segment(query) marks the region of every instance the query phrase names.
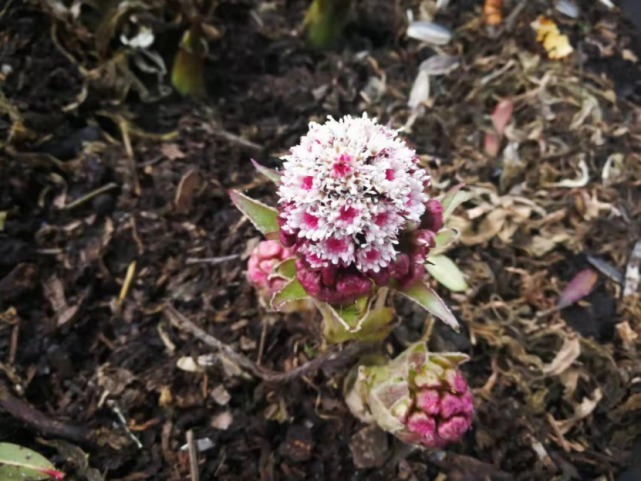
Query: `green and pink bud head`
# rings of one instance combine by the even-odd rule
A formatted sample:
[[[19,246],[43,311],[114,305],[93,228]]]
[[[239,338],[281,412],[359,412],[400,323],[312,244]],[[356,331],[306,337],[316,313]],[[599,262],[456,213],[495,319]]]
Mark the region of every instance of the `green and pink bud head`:
[[[443,208],[437,200],[429,198],[425,191],[431,178],[418,164],[417,153],[398,137],[397,131],[382,125],[364,115],[360,117],[347,116],[337,121],[331,118],[325,124],[311,123],[309,131],[284,159],[278,192],[279,199],[278,216],[281,244],[297,254],[297,278],[307,293],[318,300],[336,305],[347,303],[371,293],[374,288],[394,284],[408,285],[424,276],[426,256],[433,245],[435,233],[443,226]]]
[[[293,257],[294,253],[290,250],[284,247],[277,240],[266,240],[258,243],[250,255],[247,268],[247,279],[252,286],[257,290],[261,302],[266,306],[270,305],[272,297],[283,288],[288,281],[273,270],[284,261]]]
[[[385,363],[379,360],[378,365],[361,365],[346,382],[346,401],[353,414],[364,422],[373,423],[407,443],[430,448],[442,448],[450,443],[458,442],[471,426],[474,413],[473,398],[470,388],[457,366],[468,358],[462,353],[429,353],[424,344],[419,343],[412,346],[394,360]]]

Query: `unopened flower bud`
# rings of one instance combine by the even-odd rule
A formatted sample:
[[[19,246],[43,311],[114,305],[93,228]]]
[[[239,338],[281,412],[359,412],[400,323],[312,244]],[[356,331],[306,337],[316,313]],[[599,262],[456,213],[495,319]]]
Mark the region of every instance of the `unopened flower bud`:
[[[346,387],[346,401],[354,415],[366,422],[374,423],[405,442],[431,448],[441,448],[450,443],[459,441],[471,425],[474,411],[472,394],[466,381],[457,366],[468,357],[459,353],[429,353],[423,343],[412,346],[394,360],[384,364],[361,366]]]
[[[272,295],[284,287],[287,281],[281,277],[273,275],[273,269],[280,263],[294,255],[289,249],[283,247],[278,241],[270,240],[260,241],[249,257],[247,272],[247,279],[257,290],[262,301],[268,305]]]
[[[429,199],[425,205],[425,213],[422,219],[421,227],[435,233],[439,231],[443,226],[443,206],[437,199]]]

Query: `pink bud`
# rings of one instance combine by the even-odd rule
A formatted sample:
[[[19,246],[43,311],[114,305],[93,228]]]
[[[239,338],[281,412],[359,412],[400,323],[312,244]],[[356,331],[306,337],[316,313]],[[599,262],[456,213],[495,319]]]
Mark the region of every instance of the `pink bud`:
[[[290,250],[283,247],[278,241],[270,240],[260,242],[252,252],[248,261],[247,276],[248,281],[262,294],[269,296],[283,287],[285,282],[283,278],[272,277],[273,269],[284,260],[293,256],[293,254]]]
[[[370,279],[356,270],[353,266],[348,268],[340,267],[332,265],[323,268],[315,269],[310,266],[305,259],[302,258],[297,260],[297,278],[307,293],[307,294],[316,299],[334,305],[344,304],[353,301],[358,298],[369,293],[372,287],[372,283]]]
[[[426,210],[422,220],[421,226],[426,229],[436,233],[443,227],[443,206],[437,199],[431,199],[426,202],[425,206]]]
[[[471,423],[469,419],[463,416],[456,416],[444,421],[438,426],[438,436],[443,443],[444,444],[451,442],[458,442],[469,428]]]
[[[336,286],[337,291],[347,298],[355,299],[368,293],[371,288],[371,281],[361,274],[357,272],[346,273],[346,274],[338,279]]]
[[[464,434],[471,426],[474,414],[473,397],[470,388],[458,368],[458,364],[466,359],[461,353],[429,353],[425,345],[419,342],[411,346],[395,359],[385,364],[379,360],[376,365],[360,366],[358,378],[347,395],[349,400],[348,405],[354,414],[364,420],[375,423],[383,429],[395,435],[405,442],[421,445],[427,448],[441,448],[449,443],[460,441]],[[398,405],[404,407],[400,417],[395,409]],[[358,395],[359,402],[354,401],[354,395]]]

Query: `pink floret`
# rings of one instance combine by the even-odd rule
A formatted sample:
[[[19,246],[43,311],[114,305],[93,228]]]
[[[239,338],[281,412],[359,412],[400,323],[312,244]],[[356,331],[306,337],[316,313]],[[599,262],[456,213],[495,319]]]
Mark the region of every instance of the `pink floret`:
[[[257,289],[267,294],[270,294],[277,291],[283,287],[285,283],[284,279],[276,277],[271,277],[274,267],[286,259],[290,258],[294,255],[292,251],[282,246],[278,241],[272,240],[268,240],[260,242],[252,252],[248,261],[247,274],[248,281]]]
[[[455,442],[459,441],[470,427],[471,423],[471,419],[461,416],[455,416],[439,424],[438,429],[438,437],[446,443],[449,442]]]

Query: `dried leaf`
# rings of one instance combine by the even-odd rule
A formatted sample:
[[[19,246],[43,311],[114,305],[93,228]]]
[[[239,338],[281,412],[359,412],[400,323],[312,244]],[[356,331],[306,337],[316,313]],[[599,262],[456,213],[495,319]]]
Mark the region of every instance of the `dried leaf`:
[[[637,291],[640,283],[641,253],[641,240],[638,240],[635,245],[630,256],[626,269],[624,289],[623,293],[624,297],[631,295]]]
[[[457,57],[449,55],[439,54],[441,55],[435,55],[422,62],[419,67],[419,70],[425,72],[429,75],[435,76],[442,75],[446,75],[456,69],[460,64],[460,63]]]
[[[590,415],[594,410],[602,398],[603,394],[600,388],[596,388],[592,393],[590,397],[585,397],[580,404],[576,406],[574,415],[570,418],[565,420],[557,421],[557,427],[561,434],[567,433],[576,423]]]
[[[624,277],[622,273],[618,269],[608,262],[594,256],[588,255],[586,260],[602,274],[606,276],[610,279],[619,284],[623,283]]]
[[[619,323],[615,326],[618,337],[620,338],[624,348],[630,350],[634,345],[639,338],[639,334],[634,331],[627,320],[623,322]]]
[[[485,0],[483,10],[484,23],[489,26],[497,26],[501,24],[503,20],[502,10],[503,4],[503,0]]]
[[[419,70],[412,87],[407,104],[413,110],[419,107],[429,100],[430,88],[430,81],[429,76],[424,70]]]
[[[575,179],[565,179],[561,181],[545,185],[547,187],[551,187],[574,188],[583,187],[587,185],[589,181],[589,172],[587,164],[583,158],[579,162],[580,176]]]
[[[190,211],[193,205],[194,198],[200,186],[200,176],[197,170],[192,169],[183,176],[178,186],[174,200],[176,212],[179,213],[186,213]]]
[[[568,0],[556,0],[555,5],[556,10],[572,19],[576,19],[579,15],[579,11],[578,7],[574,1]]]
[[[220,430],[226,430],[230,427],[233,422],[233,415],[230,410],[226,410],[222,412],[215,415],[212,419],[211,423],[211,427]]]
[[[496,132],[499,136],[503,136],[506,126],[511,122],[514,107],[513,102],[509,99],[503,99],[498,102],[491,116],[492,121],[494,128]]]
[[[560,350],[550,364],[543,367],[543,372],[548,375],[552,376],[561,374],[570,367],[575,360],[580,356],[581,352],[580,341],[578,337],[571,337],[573,338],[566,337]]]
[[[571,54],[574,50],[569,41],[569,38],[565,35],[561,34],[556,24],[551,20],[543,16],[541,16],[530,25],[536,32],[538,42],[542,44],[550,59],[562,59]]]
[[[500,150],[501,143],[501,139],[498,134],[492,133],[485,133],[484,138],[483,148],[485,152],[489,155],[493,157],[497,156]]]
[[[573,304],[582,299],[590,293],[594,287],[598,279],[598,274],[593,270],[588,268],[581,271],[570,281],[562,292],[557,305],[558,308],[563,308]]]
[[[176,160],[182,159],[186,157],[185,153],[179,148],[177,144],[173,143],[166,143],[162,145],[160,149],[164,157],[171,161]]]
[[[414,21],[409,23],[407,30],[407,36],[417,40],[435,45],[445,45],[450,42],[452,35],[450,30],[440,25],[431,22],[421,21]]]
[[[502,230],[507,218],[507,213],[504,209],[498,208],[489,213],[480,224],[476,234],[471,231],[471,228],[466,230],[462,230],[461,235],[461,242],[466,245],[471,245],[482,244],[488,241],[497,235]]]

